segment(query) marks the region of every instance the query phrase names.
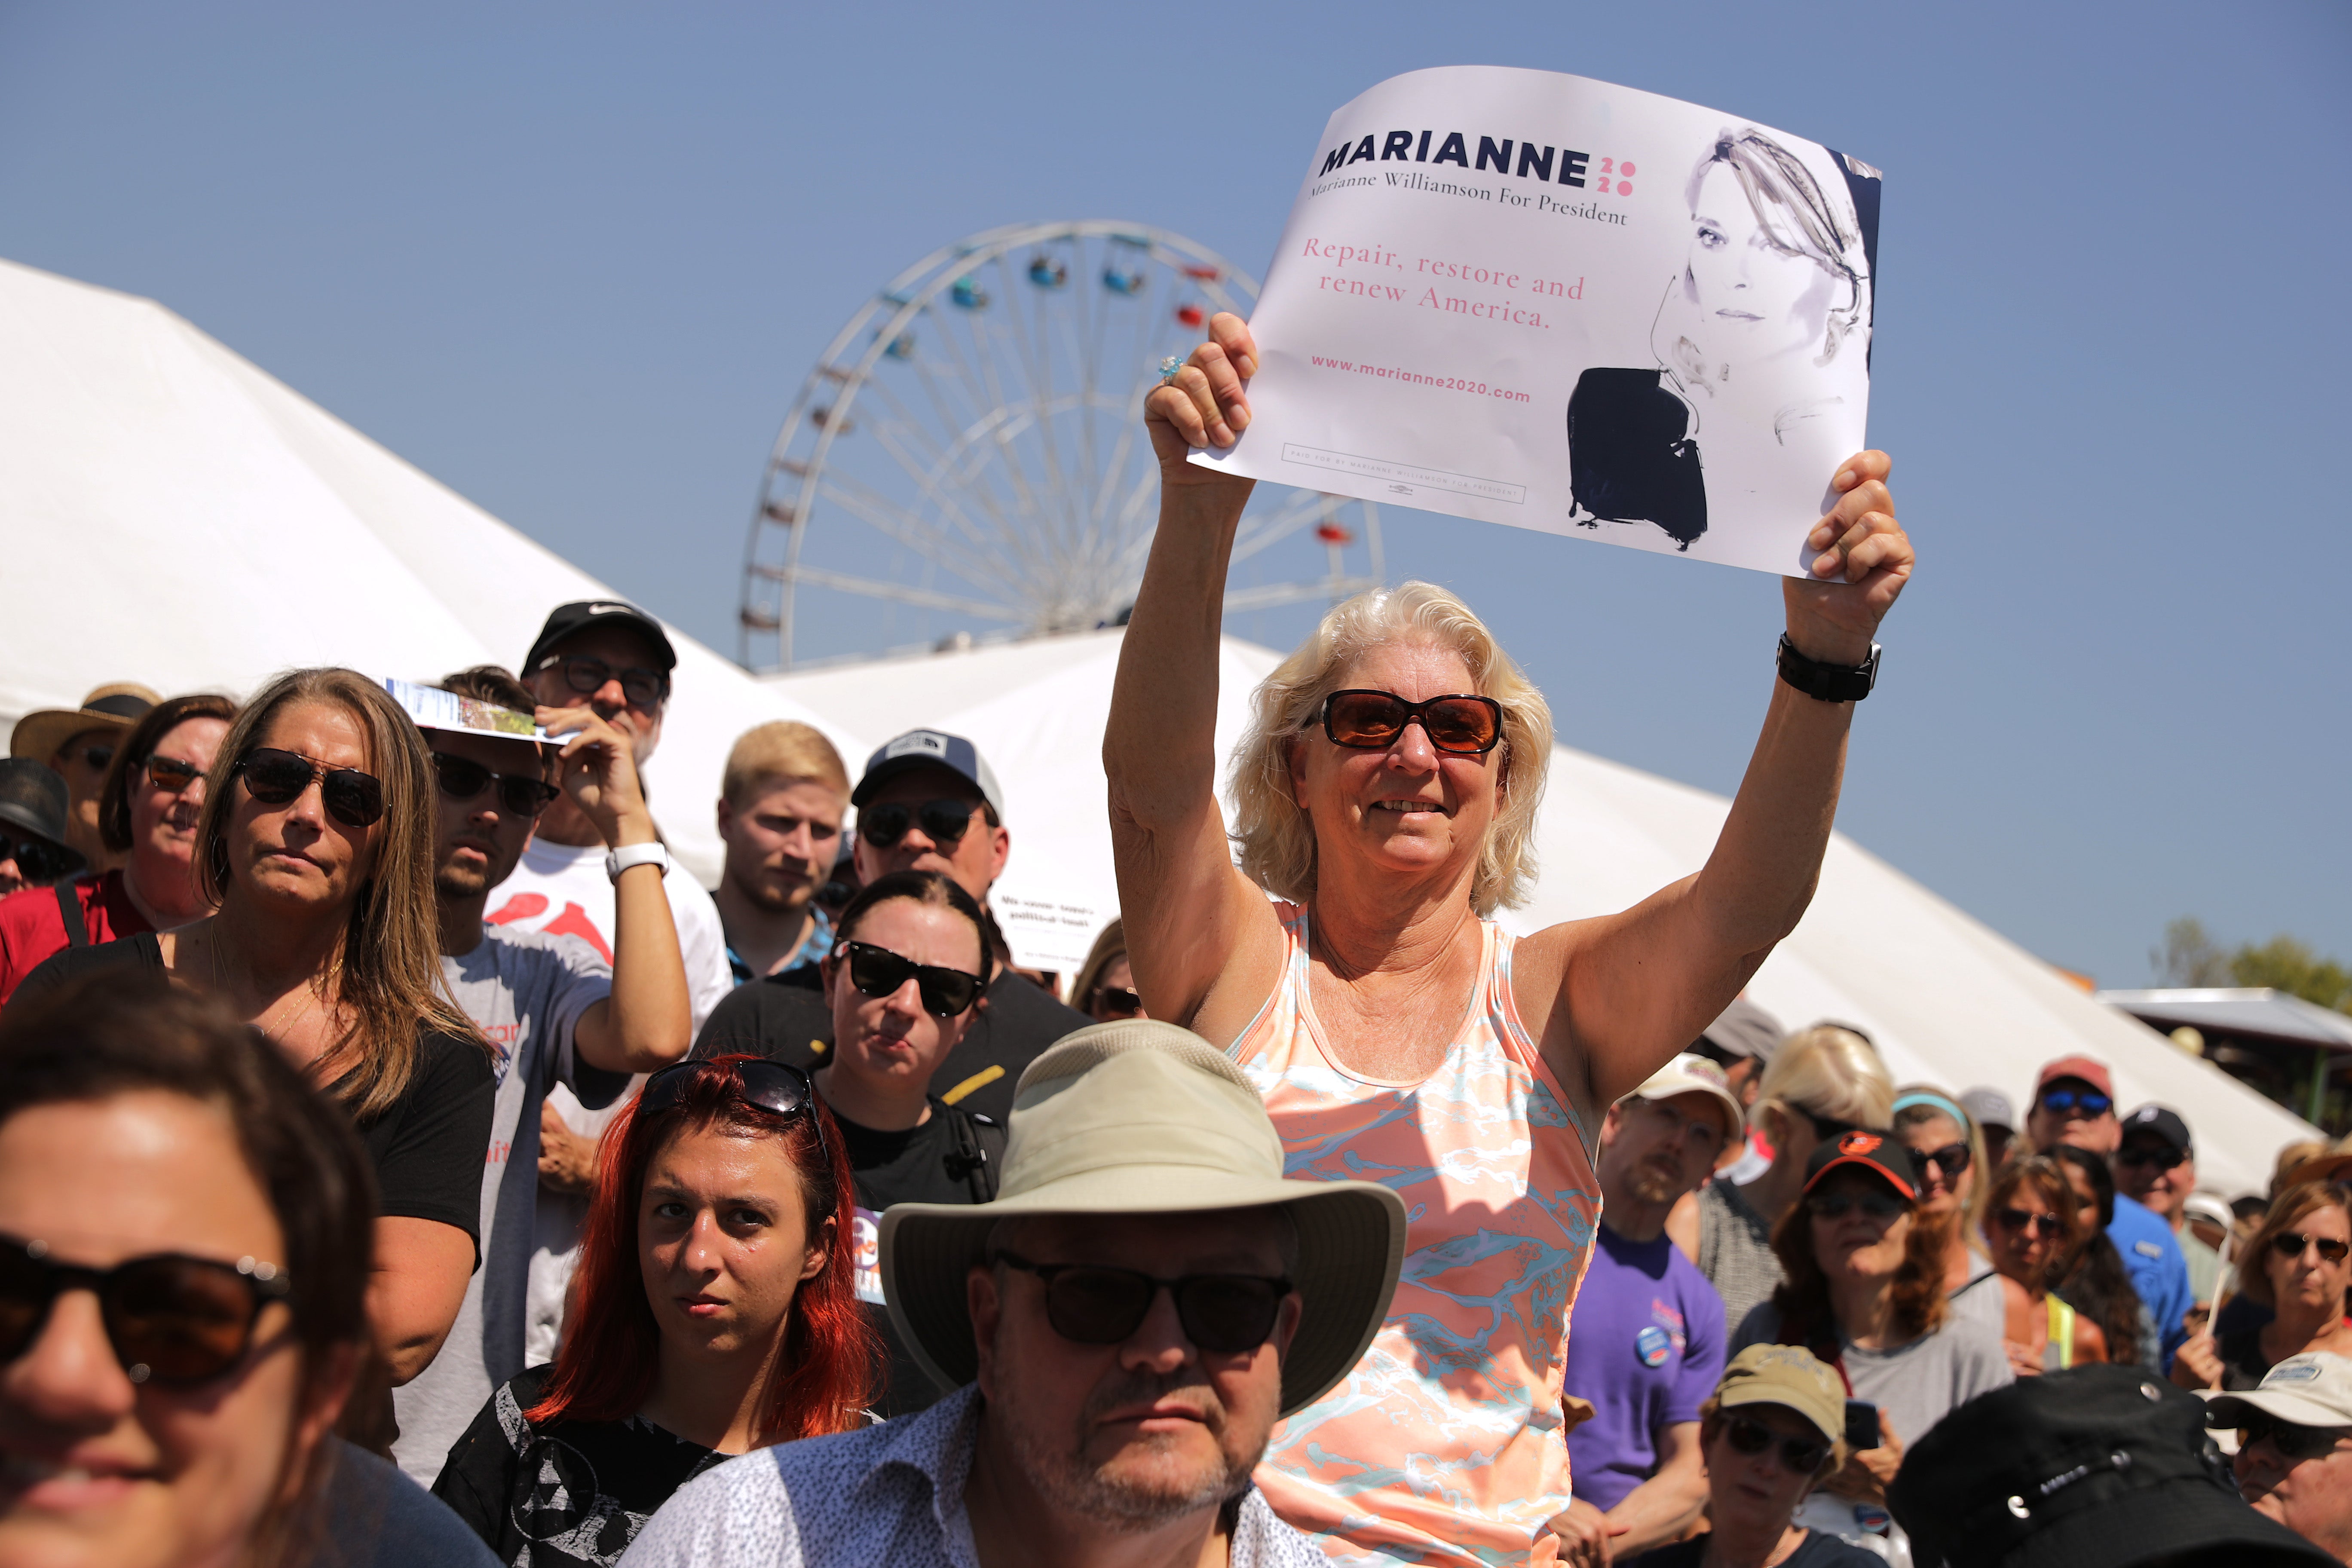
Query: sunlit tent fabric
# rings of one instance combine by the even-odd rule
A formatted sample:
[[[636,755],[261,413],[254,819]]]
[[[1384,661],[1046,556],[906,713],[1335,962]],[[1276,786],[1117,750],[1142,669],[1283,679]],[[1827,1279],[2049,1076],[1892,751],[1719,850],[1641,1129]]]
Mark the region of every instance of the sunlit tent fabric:
[[[244,696],[282,668],[329,662],[421,681],[474,663],[519,664],[550,608],[561,602],[616,595],[598,582],[312,404],[157,304],[0,260],[0,559],[8,601],[0,616],[0,728],[36,708],[77,706],[85,691],[107,680],[135,679],[168,693],[210,689]],[[646,771],[656,815],[676,853],[709,884],[720,861],[711,810],[726,751],[740,732],[768,719],[813,717],[712,651],[671,629],[680,660],[660,751]],[[854,768],[865,753],[856,725],[824,724]]]
[[[2153,1099],[2178,1108],[2197,1134],[2202,1184],[2230,1194],[2263,1188],[2277,1147],[2313,1131],[2292,1113],[2079,990],[2037,959],[1841,836],[1833,838],[1809,915],[1757,974],[1748,994],[1791,1028],[1825,1018],[1859,1025],[1877,1041],[1897,1079],[1999,1088],[2022,1109],[2042,1062],[2084,1051],[2110,1062],[2125,1106]],[[879,735],[930,725],[972,739],[1003,784],[1013,847],[1004,891],[1109,912],[1116,909],[1100,745],[1122,632],[1108,631],[762,678],[799,703]],[[1555,748],[1538,836],[1541,878],[1535,900],[1505,920],[1516,931],[1621,910],[1702,866],[1729,806],[1727,799],[1563,747]],[[1223,774],[1246,721],[1249,693],[1282,656],[1231,637],[1223,641],[1216,738]]]

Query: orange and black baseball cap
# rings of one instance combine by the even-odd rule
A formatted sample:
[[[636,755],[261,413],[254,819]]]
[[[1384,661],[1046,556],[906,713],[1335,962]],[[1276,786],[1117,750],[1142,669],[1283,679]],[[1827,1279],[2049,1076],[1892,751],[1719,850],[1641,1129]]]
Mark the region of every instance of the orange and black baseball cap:
[[[1916,1204],[1918,1197],[1918,1176],[1909,1151],[1893,1133],[1853,1129],[1818,1148],[1809,1161],[1803,1191],[1809,1194],[1832,1170],[1850,1166],[1867,1170],[1887,1183],[1907,1202]]]

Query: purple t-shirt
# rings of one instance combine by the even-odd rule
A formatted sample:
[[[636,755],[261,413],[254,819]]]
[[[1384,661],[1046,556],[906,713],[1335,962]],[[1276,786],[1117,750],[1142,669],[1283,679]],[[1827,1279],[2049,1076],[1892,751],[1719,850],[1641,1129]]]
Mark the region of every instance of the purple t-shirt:
[[[1723,1302],[1710,1283],[1666,1237],[1638,1243],[1622,1238],[1603,1222],[1573,1310],[1564,1373],[1564,1393],[1591,1402],[1596,1415],[1568,1434],[1573,1495],[1606,1511],[1648,1478],[1656,1459],[1656,1434],[1663,1426],[1698,1421],[1700,1407],[1715,1389],[1727,1359]]]

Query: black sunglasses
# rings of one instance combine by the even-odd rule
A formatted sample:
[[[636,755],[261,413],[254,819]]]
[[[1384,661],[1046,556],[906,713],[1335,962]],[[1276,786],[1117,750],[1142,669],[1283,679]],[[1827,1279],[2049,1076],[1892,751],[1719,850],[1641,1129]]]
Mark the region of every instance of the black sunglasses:
[[[1143,1006],[1139,994],[1134,989],[1106,986],[1097,986],[1087,997],[1087,1009],[1089,1013],[1104,1015],[1108,1017],[1133,1017],[1142,1013]]]
[[[1806,1199],[1808,1209],[1813,1215],[1832,1220],[1842,1218],[1855,1208],[1873,1220],[1888,1220],[1903,1211],[1906,1205],[1892,1194],[1875,1190],[1860,1191],[1845,1190],[1817,1194]]]
[[[1958,1176],[1968,1169],[1971,1162],[1971,1152],[1966,1142],[1956,1142],[1937,1150],[1915,1154],[1915,1159],[1939,1171],[1947,1183],[1956,1182]]]
[[[2238,1424],[2243,1435],[2242,1443],[2246,1446],[2267,1438],[2284,1459],[2295,1464],[2330,1454],[2340,1441],[2352,1434],[2352,1428],[2308,1426],[2287,1422],[2249,1409]]]
[[[2153,1166],[2160,1171],[2168,1171],[2178,1168],[2189,1158],[2189,1152],[2167,1145],[2127,1147],[2118,1152],[2115,1158],[2116,1164],[2136,1167]]]
[[[142,763],[148,784],[153,787],[174,793],[183,792],[203,775],[204,771],[189,762],[159,754],[151,754]]]
[[[115,753],[115,747],[110,744],[94,744],[82,748],[79,753],[84,763],[94,771],[103,772],[110,763]]]
[[[952,1017],[971,1007],[986,983],[981,976],[943,966],[918,964],[887,949],[853,940],[844,943],[835,954],[847,953],[850,981],[860,993],[877,1000],[895,994],[910,978],[916,981],[922,1008],[939,1017]]]
[[[560,788],[536,776],[497,773],[471,760],[436,752],[432,756],[440,792],[452,801],[471,801],[495,784],[499,806],[510,816],[534,819],[562,793]]]
[[[71,1289],[95,1292],[109,1341],[131,1383],[184,1385],[205,1383],[234,1370],[248,1354],[257,1319],[268,1300],[286,1299],[291,1287],[284,1272],[247,1257],[234,1263],[173,1254],[149,1254],[102,1270],[51,1261],[46,1242],[0,1238],[0,1362],[14,1362],[29,1349],[46,1323],[57,1296]]]
[[[2039,1102],[2042,1109],[2054,1114],[2062,1114],[2078,1108],[2093,1119],[2105,1114],[2112,1110],[2114,1103],[2112,1097],[2094,1090],[2054,1089],[2042,1095]]]
[[[878,848],[893,847],[904,838],[911,825],[919,825],[925,835],[942,850],[951,850],[966,834],[978,806],[965,800],[934,799],[914,807],[903,803],[880,804],[860,808],[858,818],[860,835]]]
[[[0,825],[0,863],[14,860],[20,875],[29,883],[52,883],[68,874],[76,862],[71,851],[45,838]]]
[[[725,1062],[697,1058],[672,1064],[650,1074],[640,1092],[635,1115],[645,1119],[676,1110],[704,1074],[733,1074],[740,1088],[740,1097],[750,1104],[784,1118],[807,1115],[814,1128],[821,1155],[825,1148],[822,1120],[814,1111],[816,1095],[811,1076],[798,1066],[762,1059]]]
[[[1255,1350],[1272,1338],[1282,1303],[1294,1289],[1288,1278],[1231,1274],[1200,1274],[1162,1280],[1136,1270],[1089,1265],[1042,1265],[1001,1250],[992,1260],[1039,1278],[1045,1289],[1047,1321],[1057,1334],[1078,1344],[1121,1344],[1139,1328],[1160,1289],[1171,1292],[1184,1335],[1200,1350],[1220,1354],[1237,1354]]]
[[[1818,1470],[1832,1451],[1831,1446],[1821,1439],[1783,1436],[1753,1417],[1735,1415],[1726,1418],[1724,1436],[1736,1453],[1754,1458],[1777,1444],[1780,1465],[1791,1473],[1810,1475]]]
[[[564,657],[551,654],[540,662],[541,671],[560,665],[567,684],[575,694],[593,695],[609,682],[617,681],[629,706],[648,710],[660,703],[667,695],[670,679],[662,672],[635,666],[616,670],[602,659],[587,656]]]
[[[2330,1264],[2341,1263],[2352,1250],[2352,1245],[2343,1240],[2315,1237],[2292,1231],[2280,1233],[2273,1237],[2271,1244],[2273,1250],[2284,1258],[2299,1259],[2307,1248],[2315,1247],[2324,1261]]]
[[[1333,692],[1324,700],[1320,720],[1326,736],[1335,744],[1352,749],[1383,749],[1395,743],[1409,724],[1420,722],[1433,750],[1453,754],[1484,754],[1495,749],[1502,737],[1502,708],[1494,699],[1473,695],[1444,695],[1415,703],[1384,690],[1353,689]]]
[[[2065,1222],[2059,1215],[2035,1213],[2013,1206],[2005,1206],[1994,1212],[1993,1219],[2006,1229],[2029,1233],[2036,1237],[2053,1240],[2063,1238],[2065,1231]]]
[[[243,778],[252,798],[267,805],[285,805],[298,799],[315,781],[320,784],[322,804],[331,815],[348,826],[363,827],[376,823],[384,815],[382,784],[375,776],[352,768],[331,768],[287,750],[256,747],[238,760],[231,773]]]

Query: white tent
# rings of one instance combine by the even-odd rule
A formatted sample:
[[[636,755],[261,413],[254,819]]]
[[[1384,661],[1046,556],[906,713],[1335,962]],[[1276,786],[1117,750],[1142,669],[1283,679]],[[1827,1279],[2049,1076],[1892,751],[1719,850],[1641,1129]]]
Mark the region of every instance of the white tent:
[[[468,664],[518,664],[553,605],[615,594],[322,410],[158,305],[0,260],[0,552],[9,599],[0,620],[0,725],[40,707],[75,707],[87,690],[108,680],[135,679],[169,693],[204,689],[246,694],[278,668],[325,662],[424,681]],[[812,717],[714,652],[671,629],[680,660],[661,749],[646,770],[657,813],[679,858],[711,883],[720,862],[711,809],[726,750],[740,732],[768,719]],[[824,725],[854,768],[865,753],[855,727]]]
[[[2078,1051],[2107,1061],[2125,1105],[2156,1099],[2180,1110],[2198,1135],[2202,1184],[2230,1194],[2263,1188],[2276,1148],[2314,1131],[2296,1117],[2127,1016],[2097,1003],[2046,965],[1841,836],[1833,838],[1810,913],[1754,978],[1748,994],[1792,1027],[1826,1017],[1860,1025],[1876,1040],[1899,1081],[1928,1080],[1957,1089],[1989,1084],[2007,1093],[2021,1111],[2040,1064]],[[1116,910],[1100,743],[1122,632],[1107,631],[764,678],[766,683],[829,720],[856,724],[877,738],[924,725],[971,738],[1003,783],[1013,849],[995,901],[1020,909],[1055,908],[1078,925],[1076,951]],[[1507,921],[1517,931],[1622,909],[1700,867],[1719,833],[1727,800],[1562,747],[1555,749],[1538,838],[1542,875],[1536,899]],[[1216,742],[1226,763],[1243,728],[1249,693],[1280,656],[1230,637],[1223,644]],[[1049,932],[1031,928],[1029,958],[1068,964]]]

